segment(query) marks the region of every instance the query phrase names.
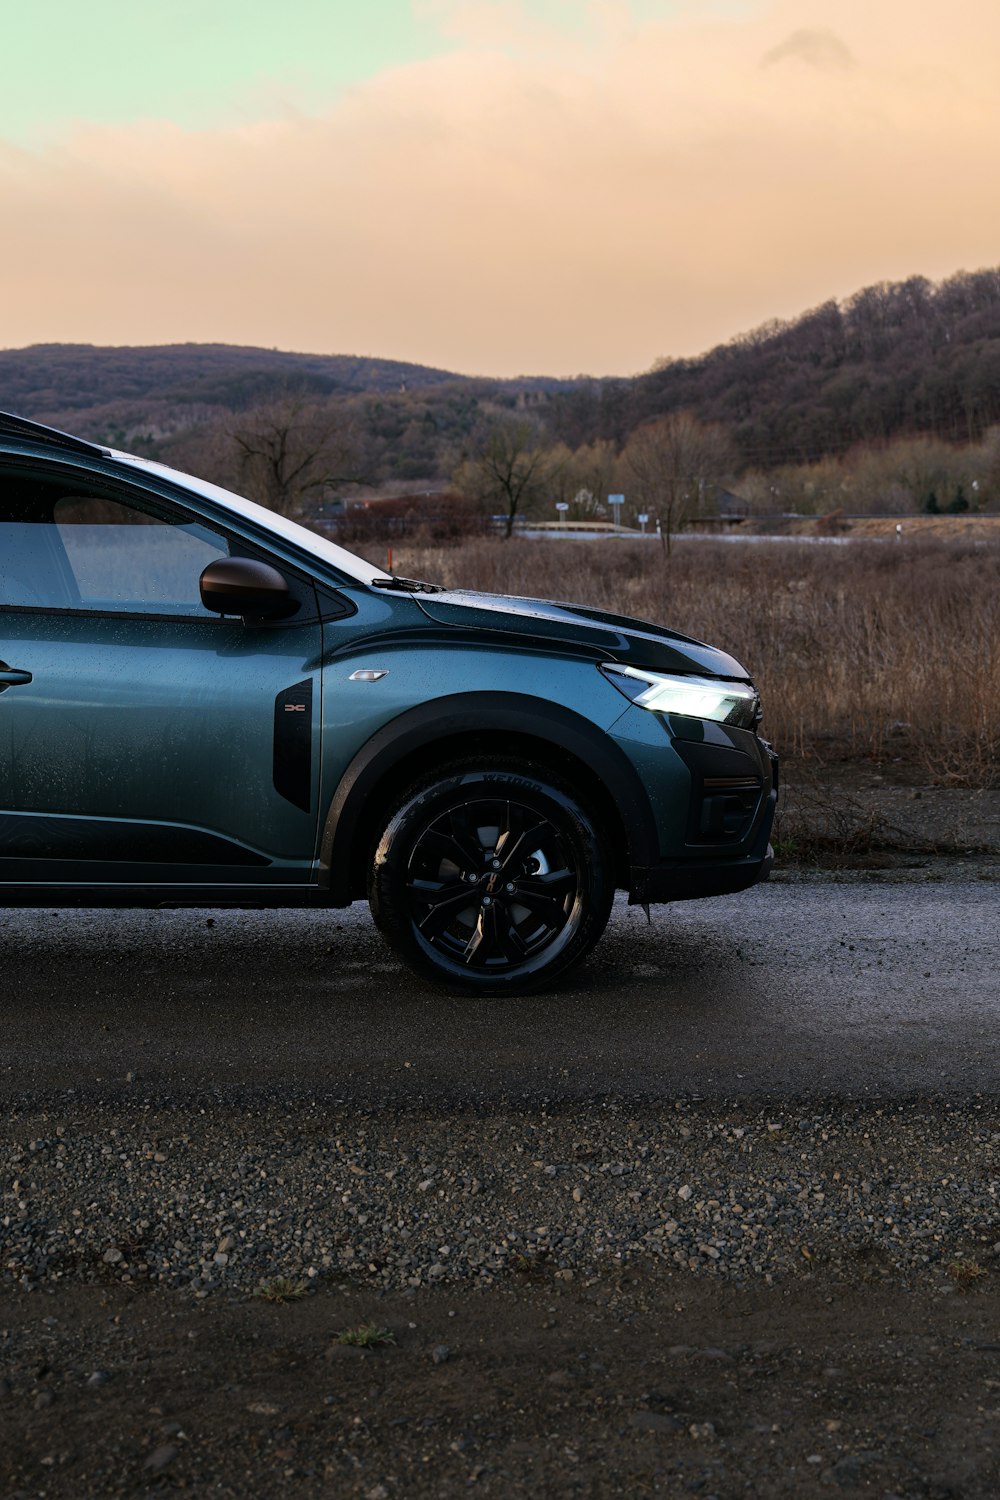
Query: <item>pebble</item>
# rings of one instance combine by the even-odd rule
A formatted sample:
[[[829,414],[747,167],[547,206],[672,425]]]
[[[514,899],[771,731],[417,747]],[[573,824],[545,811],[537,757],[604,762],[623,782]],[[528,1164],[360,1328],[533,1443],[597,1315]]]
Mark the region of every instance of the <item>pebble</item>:
[[[451,1350],[449,1345],[441,1344],[434,1347],[431,1352],[431,1360],[436,1365],[442,1364],[448,1361],[451,1355]]]
[[[177,1456],[179,1451],[176,1446],[169,1444],[163,1444],[154,1449],[143,1462],[143,1469],[155,1473],[159,1473],[166,1469],[174,1460]]]
[[[678,1419],[666,1413],[657,1413],[650,1411],[632,1412],[629,1420],[632,1427],[645,1431],[671,1433],[682,1431],[684,1424]]]

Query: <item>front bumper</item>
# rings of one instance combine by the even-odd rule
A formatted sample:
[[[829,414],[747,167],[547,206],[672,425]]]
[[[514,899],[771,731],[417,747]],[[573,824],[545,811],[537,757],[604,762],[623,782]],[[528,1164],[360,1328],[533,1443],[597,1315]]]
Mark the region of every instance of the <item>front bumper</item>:
[[[742,851],[729,854],[721,848],[707,849],[693,857],[665,860],[653,866],[633,866],[630,873],[629,903],[646,905],[736,893],[768,878],[774,859],[770,838],[775,815],[778,791],[778,759],[769,748],[758,742],[768,758],[770,774],[766,795],[762,798],[747,840],[742,842]]]

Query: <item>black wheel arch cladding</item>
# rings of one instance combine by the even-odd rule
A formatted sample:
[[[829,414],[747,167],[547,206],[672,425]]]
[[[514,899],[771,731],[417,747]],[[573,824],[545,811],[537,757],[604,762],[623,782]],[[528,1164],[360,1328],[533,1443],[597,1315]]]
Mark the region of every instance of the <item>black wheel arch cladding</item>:
[[[372,810],[377,811],[375,836],[384,828],[389,805],[381,798],[373,805],[381,787],[402,788],[411,764],[415,781],[422,767],[421,754],[439,744],[448,753],[439,764],[464,755],[463,745],[476,737],[489,737],[499,757],[509,759],[518,742],[531,738],[555,753],[570,757],[593,774],[614,806],[628,844],[628,864],[654,864],[658,858],[653,811],[644,785],[625,753],[605,731],[571,710],[526,695],[486,692],[455,695],[410,709],[383,727],[360,750],[345,771],[331,799],[321,838],[320,883],[345,903],[363,894],[363,866],[358,864],[358,836],[372,826]]]

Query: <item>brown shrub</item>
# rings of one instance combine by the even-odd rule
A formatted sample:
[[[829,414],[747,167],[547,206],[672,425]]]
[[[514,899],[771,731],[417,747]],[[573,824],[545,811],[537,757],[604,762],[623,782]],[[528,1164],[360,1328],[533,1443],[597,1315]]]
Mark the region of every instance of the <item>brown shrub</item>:
[[[784,752],[804,757],[841,755],[903,758],[919,762],[932,779],[983,786],[995,781],[1000,740],[1000,547],[979,543],[856,541],[841,545],[693,540],[683,542],[668,563],[654,542],[514,540],[477,540],[454,549],[401,546],[396,554],[396,571],[460,587],[574,601],[644,618],[724,648],[748,666],[763,695],[766,731]]]

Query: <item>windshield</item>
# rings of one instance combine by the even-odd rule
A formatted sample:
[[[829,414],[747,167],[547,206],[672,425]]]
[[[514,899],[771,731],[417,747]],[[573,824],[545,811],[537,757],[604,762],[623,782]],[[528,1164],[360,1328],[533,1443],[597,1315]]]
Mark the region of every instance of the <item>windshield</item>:
[[[159,475],[280,536],[297,547],[324,561],[341,573],[356,581],[369,585],[376,579],[385,579],[385,573],[352,553],[276,512],[216,485],[154,461],[115,451],[113,455],[116,461],[126,462],[142,470]]]

